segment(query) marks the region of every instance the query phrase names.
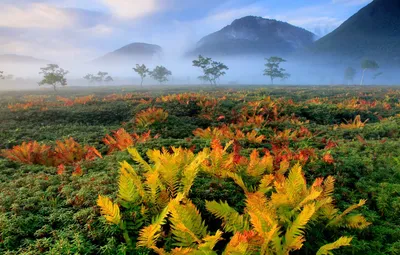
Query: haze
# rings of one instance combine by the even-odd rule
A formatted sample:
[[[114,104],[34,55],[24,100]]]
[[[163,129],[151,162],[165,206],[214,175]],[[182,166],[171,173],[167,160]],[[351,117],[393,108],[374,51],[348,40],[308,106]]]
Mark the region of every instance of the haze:
[[[107,72],[115,79],[111,85],[121,85],[138,84],[139,76],[131,70],[135,65],[144,63],[151,68],[161,64],[173,72],[168,84],[199,84],[197,77],[202,73],[191,65],[194,57],[187,54],[195,49],[198,42],[203,37],[220,30],[235,20],[247,16],[254,16],[283,21],[314,33],[316,40],[332,32],[346,20],[373,1],[370,0],[320,0],[306,1],[279,0],[274,1],[240,0],[129,0],[2,0],[0,4],[3,14],[0,24],[0,55],[11,55],[7,60],[0,61],[0,69],[5,75],[13,74],[13,80],[1,80],[0,89],[17,90],[23,88],[38,88],[39,68],[54,62],[69,71],[68,84],[72,86],[83,86],[88,84],[81,78],[88,73]],[[328,59],[305,57],[302,49],[282,56],[288,61],[282,65],[292,76],[288,81],[278,81],[278,84],[343,84],[343,70],[350,65],[357,69],[355,81],[361,78],[360,59],[355,58],[347,63],[333,57]],[[220,80],[220,84],[269,84],[269,79],[262,75],[266,58],[280,53],[271,52],[267,55],[260,54],[225,56],[209,56],[216,60],[224,62],[229,68],[226,75]],[[137,42],[160,45],[163,53],[157,58],[146,59],[132,58],[126,62],[99,63],[95,60],[126,45]],[[395,84],[399,82],[396,75],[397,68],[391,64],[380,61],[382,76],[378,81],[371,78],[373,74],[369,73],[365,84]],[[32,58],[36,61],[16,61],[11,57],[15,55]],[[156,83],[148,79],[147,84]]]

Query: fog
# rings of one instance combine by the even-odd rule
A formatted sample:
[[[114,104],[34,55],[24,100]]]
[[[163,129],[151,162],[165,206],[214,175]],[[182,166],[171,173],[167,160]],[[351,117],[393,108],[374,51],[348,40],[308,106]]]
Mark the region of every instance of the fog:
[[[49,63],[56,63],[62,68],[69,71],[67,77],[69,86],[91,86],[136,85],[140,84],[140,78],[132,69],[135,65],[144,63],[151,69],[158,65],[163,65],[173,73],[164,85],[198,85],[203,83],[197,77],[202,75],[201,70],[192,66],[192,61],[195,57],[189,58],[178,55],[178,49],[171,49],[165,48],[162,56],[155,59],[125,62],[118,62],[103,64],[98,64],[90,60],[86,62],[65,61],[49,61]],[[330,58],[312,58],[305,56],[301,57],[293,55],[283,57],[288,61],[280,65],[291,75],[286,81],[275,80],[275,85],[336,85],[347,84],[344,78],[344,70],[351,65],[357,72],[352,84],[360,84],[362,72],[360,65],[360,60],[346,61]],[[269,77],[263,75],[264,65],[268,56],[238,56],[236,57],[213,57],[213,60],[220,61],[227,65],[229,69],[223,77],[219,80],[219,84],[230,85],[270,85]],[[37,84],[41,78],[39,74],[40,68],[46,66],[46,63],[19,63],[0,63],[0,70],[4,72],[4,76],[11,74],[13,79],[0,80],[0,90],[40,89]],[[378,62],[381,67],[378,71],[366,71],[364,85],[396,85],[400,84],[397,68],[393,68],[388,64]],[[115,81],[107,84],[90,84],[82,77],[89,73],[95,74],[99,71],[108,72]],[[158,83],[147,76],[143,84],[150,86]],[[375,79],[372,77],[378,72],[383,74]],[[164,52],[171,52],[170,54]]]

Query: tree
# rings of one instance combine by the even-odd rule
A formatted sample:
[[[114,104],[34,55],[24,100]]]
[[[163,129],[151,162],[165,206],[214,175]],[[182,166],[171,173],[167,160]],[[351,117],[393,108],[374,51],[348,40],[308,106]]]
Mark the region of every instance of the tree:
[[[212,83],[210,84],[212,85],[217,85],[217,80],[222,76],[226,74],[227,73],[223,70],[229,70],[229,68],[224,64],[220,62],[214,61],[210,58],[199,55],[198,59],[192,61],[193,65],[193,66],[198,67],[202,69],[204,75],[197,77],[201,80]]]
[[[374,80],[375,80],[382,75],[383,75],[383,72],[377,72],[379,73],[375,73],[372,78]]]
[[[1,71],[0,72],[0,79],[5,79],[5,78],[3,74],[5,72]]]
[[[147,65],[142,64],[142,65],[137,64],[135,65],[137,66],[132,69],[137,73],[138,73],[141,78],[141,87],[143,87],[143,83],[144,79],[147,75],[148,73],[149,75],[150,71],[146,66]]]
[[[57,86],[65,86],[67,85],[67,81],[65,77],[68,73],[68,72],[61,68],[56,64],[49,64],[45,67],[41,68],[41,72],[38,74],[43,74],[43,80],[39,82],[39,86],[44,85],[48,85],[52,86],[55,92],[57,91]]]
[[[83,77],[84,79],[88,81],[88,83],[93,83],[95,81],[94,77],[95,76],[91,74],[87,74],[87,75]]]
[[[168,76],[172,75],[171,71],[170,71],[163,66],[157,66],[154,70],[149,72],[150,76],[151,77],[161,83],[168,81],[167,75]]]
[[[356,75],[356,70],[354,69],[355,68],[349,67],[345,70],[344,79],[345,77],[345,82],[346,80],[349,86],[350,82],[353,83],[355,75]]]
[[[376,61],[367,59],[366,59],[361,62],[361,67],[363,70],[362,78],[360,84],[361,85],[363,85],[364,81],[365,74],[366,70],[375,70],[379,69],[379,65]]]
[[[101,83],[106,80],[105,79],[105,78],[108,74],[108,72],[104,72],[100,71],[97,73],[96,80],[97,82]]]
[[[111,76],[107,76],[104,81],[107,83],[112,82],[114,81],[112,77]]]
[[[267,63],[265,64],[266,68],[264,71],[264,75],[270,77],[272,85],[274,83],[274,79],[277,78],[286,79],[290,77],[290,75],[289,73],[285,73],[286,70],[282,68],[280,68],[280,64],[284,62],[286,62],[286,60],[282,58],[274,56],[271,57],[267,59]]]

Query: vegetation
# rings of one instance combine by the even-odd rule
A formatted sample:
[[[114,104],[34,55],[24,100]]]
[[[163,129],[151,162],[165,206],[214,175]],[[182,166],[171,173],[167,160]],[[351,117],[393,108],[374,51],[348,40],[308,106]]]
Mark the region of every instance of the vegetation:
[[[264,70],[264,74],[265,76],[269,76],[271,80],[271,84],[273,84],[275,78],[280,78],[283,80],[287,79],[291,76],[290,75],[289,73],[285,73],[286,70],[280,67],[280,64],[287,61],[282,58],[274,56],[273,56],[271,57],[267,59],[266,58],[267,62],[265,65],[266,69]]]
[[[400,90],[395,87],[278,87],[199,88],[190,90],[179,88],[161,90],[136,91],[131,88],[62,89],[58,96],[41,91],[23,92],[2,92],[0,99],[0,254],[225,254],[385,254],[394,255],[399,253],[400,147]]]
[[[108,83],[113,81],[113,78],[110,76],[109,76],[107,72],[104,72],[100,71],[96,74],[98,75],[88,74],[82,78],[84,78],[86,80],[90,83],[95,83],[102,84],[104,82]]]
[[[170,71],[166,68],[163,66],[156,66],[153,71],[150,71],[149,75],[155,80],[159,82],[160,84],[165,82],[168,81],[168,76],[172,75],[171,71]]]
[[[143,64],[141,65],[137,64],[135,65],[137,66],[132,69],[137,73],[138,73],[141,78],[141,83],[140,85],[142,88],[144,79],[150,72],[150,70],[146,67],[147,66]]]
[[[67,81],[65,77],[68,73],[68,71],[66,71],[55,64],[49,64],[45,67],[41,68],[41,72],[40,73],[38,73],[43,75],[43,80],[39,82],[39,86],[45,85],[49,85],[52,86],[55,92],[57,91],[57,86],[65,86],[67,85]]]
[[[229,70],[229,68],[224,64],[220,62],[214,61],[210,58],[199,55],[198,59],[192,61],[194,67],[198,67],[202,69],[203,75],[198,77],[201,80],[206,82],[210,82],[210,84],[216,86],[218,81],[220,77],[225,75],[227,73],[223,70]]]
[[[363,59],[361,63],[361,67],[363,71],[362,78],[360,84],[361,85],[363,85],[364,81],[365,73],[367,70],[375,70],[379,69],[379,65],[376,61],[368,59]]]

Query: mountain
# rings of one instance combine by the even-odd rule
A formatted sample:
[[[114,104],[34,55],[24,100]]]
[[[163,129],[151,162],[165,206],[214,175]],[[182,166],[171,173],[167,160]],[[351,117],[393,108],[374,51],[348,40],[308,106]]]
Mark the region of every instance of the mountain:
[[[3,54],[5,55],[0,55],[0,63],[15,64],[23,63],[26,64],[44,64],[49,63],[49,61],[41,59],[34,58],[29,56],[25,56],[12,54]]]
[[[343,59],[359,60],[363,58],[372,58],[383,61],[394,61],[400,63],[400,0],[374,0],[351,17],[335,30],[329,34],[315,42],[314,46],[310,49],[313,54],[326,55],[337,57]]]
[[[306,30],[289,24],[285,22],[253,16],[248,16],[234,20],[231,24],[216,32],[206,36],[198,42],[195,49],[187,54],[191,56],[200,54],[208,56],[260,55],[266,57],[272,55],[277,55],[284,56],[298,49],[310,46],[314,41],[317,36]]]
[[[107,64],[112,63],[121,63],[128,62],[132,64],[132,62],[143,61],[149,61],[154,60],[160,58],[162,53],[162,49],[160,46],[151,44],[141,43],[132,43],[112,52],[107,54],[93,61],[99,63]]]

